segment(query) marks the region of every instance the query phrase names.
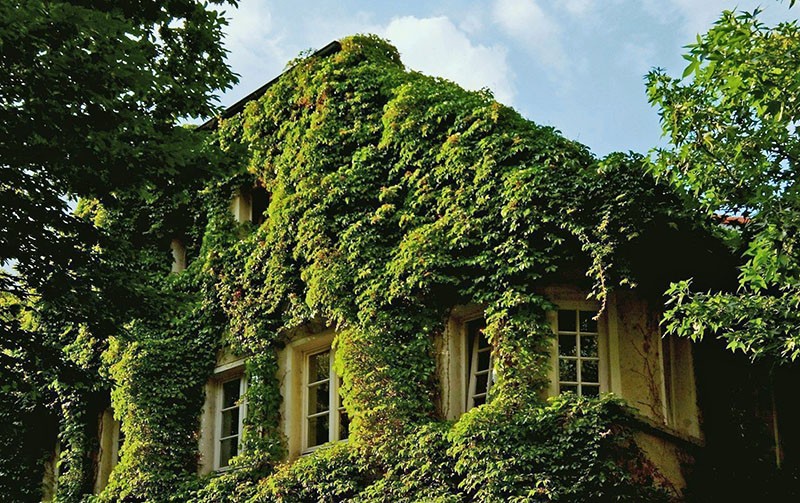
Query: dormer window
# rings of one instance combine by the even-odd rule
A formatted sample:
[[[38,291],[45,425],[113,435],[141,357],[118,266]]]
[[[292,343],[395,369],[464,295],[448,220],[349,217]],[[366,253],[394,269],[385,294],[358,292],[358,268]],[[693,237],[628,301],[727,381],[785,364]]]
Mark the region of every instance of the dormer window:
[[[120,460],[121,448],[124,442],[124,436],[121,427],[121,422],[114,418],[113,410],[109,406],[101,415],[99,423],[99,447],[97,469],[94,490],[96,494],[104,489],[108,482],[111,473]]]
[[[266,212],[268,208],[270,199],[269,194],[265,188],[259,185],[258,185],[251,189],[251,206],[252,210],[251,217],[251,221],[257,226],[262,225],[266,220]]]
[[[260,184],[253,187],[243,187],[236,193],[231,203],[231,211],[236,221],[240,223],[251,222],[257,226],[263,224],[266,218],[265,213],[269,204],[269,193]]]
[[[175,238],[171,240],[170,246],[172,258],[171,272],[176,273],[180,272],[186,269],[187,265],[186,249],[182,240]]]
[[[334,368],[336,349],[334,342],[335,335],[332,330],[326,330],[320,333],[299,332],[279,355],[279,372],[282,397],[281,412],[289,457],[294,458],[313,451],[330,442],[345,441],[349,436],[349,417],[344,407],[340,392],[341,380]]]
[[[493,349],[485,333],[486,324],[483,306],[472,305],[468,306],[456,306],[452,311],[444,332],[441,337],[436,339],[437,363],[437,372],[441,386],[441,414],[447,419],[454,420],[465,412],[486,402],[495,378],[494,372]]]

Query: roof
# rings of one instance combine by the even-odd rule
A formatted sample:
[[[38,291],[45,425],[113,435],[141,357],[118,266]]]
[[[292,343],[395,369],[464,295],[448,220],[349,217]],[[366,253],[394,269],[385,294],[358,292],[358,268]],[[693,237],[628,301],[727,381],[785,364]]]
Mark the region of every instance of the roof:
[[[211,130],[217,127],[219,119],[227,119],[241,112],[245,107],[248,102],[258,99],[287,72],[291,70],[291,67],[268,82],[227,108],[219,115],[210,119],[198,127],[199,130]],[[326,57],[341,51],[341,44],[337,41],[333,41],[310,55],[309,58],[316,57]]]
[[[712,214],[712,219],[716,222],[722,225],[728,225],[736,227],[743,227],[751,223],[751,219],[746,216],[740,215]]]

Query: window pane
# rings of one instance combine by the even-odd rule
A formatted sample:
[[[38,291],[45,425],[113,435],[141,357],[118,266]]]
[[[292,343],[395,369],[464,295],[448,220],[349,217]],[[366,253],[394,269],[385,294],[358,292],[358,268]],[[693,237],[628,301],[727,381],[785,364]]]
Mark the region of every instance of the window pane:
[[[485,335],[483,331],[483,328],[481,328],[478,333],[479,349],[486,349],[491,347],[488,340]]]
[[[576,331],[576,312],[573,310],[558,310],[558,331]]]
[[[490,363],[491,351],[487,350],[488,351],[483,351],[478,353],[478,357],[477,368],[478,371],[484,370],[488,370],[490,367]]]
[[[234,437],[228,439],[222,440],[220,444],[220,456],[219,467],[225,467],[229,465],[229,460],[238,454],[238,437]]]
[[[593,318],[598,314],[593,311],[580,311],[580,332],[597,332],[597,322]]]
[[[325,415],[307,419],[308,427],[308,447],[314,447],[325,443],[329,441],[329,415]]]
[[[581,378],[582,382],[597,383],[599,382],[598,361],[596,360],[581,360]]]
[[[577,382],[577,360],[569,359],[559,358],[559,381],[568,381]]]
[[[341,440],[347,439],[349,436],[349,423],[350,425],[349,417],[344,410],[339,410],[339,435],[338,439]]]
[[[560,387],[560,392],[563,393],[570,392],[578,394],[577,393],[577,385],[569,385],[561,384]]]
[[[559,335],[559,356],[577,356],[577,351],[576,336],[572,335]]]
[[[581,350],[580,352],[582,357],[598,357],[598,341],[597,336],[592,335],[588,336],[584,336],[582,335],[580,339]]]
[[[223,383],[223,402],[222,407],[227,408],[235,406],[240,397],[240,385],[241,379],[235,379]]]
[[[310,386],[308,389],[308,414],[313,414],[326,411],[330,409],[329,402],[330,395],[329,392],[329,381]]]
[[[485,320],[481,318],[467,322],[467,332],[469,340],[474,340],[475,336],[479,338],[479,348],[489,347],[488,341],[486,337],[483,332],[486,325]]]
[[[589,385],[583,384],[581,387],[581,392],[582,396],[595,397],[599,396],[599,385]]]
[[[476,379],[475,394],[479,394],[486,393],[488,389],[488,382],[489,372],[475,376]]]
[[[480,395],[482,396],[474,397],[473,402],[474,407],[485,404],[486,400],[486,396],[484,395]]]
[[[330,364],[330,350],[315,354],[309,356],[309,372],[308,383],[312,383],[321,380],[329,378]]]
[[[222,412],[221,436],[224,437],[238,434],[239,422],[239,407]]]

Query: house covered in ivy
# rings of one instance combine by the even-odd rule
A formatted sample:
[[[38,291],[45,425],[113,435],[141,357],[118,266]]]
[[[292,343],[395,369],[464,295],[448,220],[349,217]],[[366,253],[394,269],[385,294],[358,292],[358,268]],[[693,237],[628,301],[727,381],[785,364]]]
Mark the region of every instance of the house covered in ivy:
[[[344,39],[295,62],[286,72],[197,130],[208,138],[206,161],[220,164],[219,176],[154,196],[148,206],[105,208],[85,202],[79,211],[125,233],[129,219],[152,219],[152,233],[141,239],[136,262],[167,300],[148,319],[136,319],[103,350],[102,393],[79,416],[64,417],[57,452],[45,469],[46,496],[75,501],[92,492],[102,501],[667,501],[690,494],[710,441],[708,411],[732,406],[722,398],[752,378],[728,374],[728,389],[719,389],[720,373],[736,367],[720,349],[662,335],[663,292],[671,281],[690,278],[706,289],[735,285],[735,263],[714,233],[714,223],[699,219],[671,187],[649,175],[640,156],[616,153],[600,160],[584,147],[496,102],[488,92],[465,91],[454,83],[406,70],[393,46],[370,35]],[[782,461],[778,402],[758,391],[743,402],[765,440],[761,451],[771,463]]]

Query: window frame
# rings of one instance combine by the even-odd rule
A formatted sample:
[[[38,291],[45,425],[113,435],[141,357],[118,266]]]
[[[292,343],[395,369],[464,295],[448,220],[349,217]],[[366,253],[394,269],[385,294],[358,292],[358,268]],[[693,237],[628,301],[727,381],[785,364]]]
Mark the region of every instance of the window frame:
[[[334,350],[335,331],[331,328],[312,323],[292,330],[285,334],[287,345],[278,352],[278,376],[282,398],[280,406],[281,426],[287,445],[287,459],[292,460],[315,450],[318,446],[307,449],[306,417],[307,405],[304,388],[307,372],[306,368],[307,355],[324,351],[328,349]],[[331,363],[336,358],[333,352]],[[339,383],[337,380],[336,385],[338,390]],[[338,402],[341,408],[342,403]]]
[[[558,311],[589,311],[597,313],[601,307],[598,303],[584,300],[582,301],[557,299],[552,301],[556,309],[548,312],[548,320],[554,335],[551,350],[551,365],[549,395],[556,396],[561,393],[560,389],[561,381],[559,373],[560,358],[559,349],[559,338]],[[608,315],[605,310],[597,320],[598,374],[599,394],[606,393],[611,390],[610,381],[610,361]],[[579,337],[579,331],[575,331],[576,340]],[[580,347],[576,345],[576,352]],[[581,360],[580,355],[576,360]]]
[[[467,372],[465,391],[464,413],[476,407],[475,402],[478,395],[482,395],[485,405],[496,377],[494,369],[494,349],[490,341],[484,336],[487,342],[487,348],[480,348],[480,336],[477,332],[475,337],[470,342],[470,325],[482,320],[484,329],[486,326],[485,315],[481,312],[480,316],[473,316],[462,321],[461,337],[463,338],[464,356],[464,367]],[[478,361],[479,363],[478,353],[489,351],[489,357],[488,368],[484,370],[477,370]],[[476,393],[477,382],[479,373],[487,375],[486,391],[481,393]]]
[[[455,305],[451,310],[443,331],[434,336],[434,348],[436,355],[436,369],[439,385],[439,394],[436,406],[441,417],[448,420],[456,420],[469,409],[470,397],[471,351],[469,345],[468,325],[476,320],[485,319],[485,306],[480,304]],[[494,369],[494,361],[492,357],[490,367]],[[493,382],[497,374],[492,373]]]
[[[222,441],[234,436],[222,436],[222,422],[223,413],[228,410],[233,410],[234,407],[223,408],[224,392],[224,384],[239,379],[239,398],[236,405],[239,409],[239,413],[237,429],[237,456],[241,453],[244,420],[247,414],[247,407],[246,394],[249,383],[245,371],[244,360],[238,360],[219,367],[215,369],[213,388],[214,392],[213,440],[213,471],[222,472],[232,469],[230,463],[221,467]]]
[[[251,222],[253,220],[252,215],[253,208],[251,191],[246,187],[240,187],[235,192],[230,202],[230,210],[233,217],[236,222],[239,223]]]
[[[110,405],[100,413],[98,424],[98,437],[97,468],[93,488],[95,494],[101,492],[107,484],[111,474],[120,460],[119,453],[121,445],[120,441],[121,437],[121,422],[114,417],[114,410]]]
[[[258,183],[252,186],[243,186],[238,188],[234,194],[230,202],[230,210],[235,221],[241,224],[250,222],[257,226],[263,224],[267,218],[265,214],[269,207],[270,199],[270,195],[263,186]]]
[[[302,374],[301,401],[302,405],[301,426],[301,454],[306,454],[318,449],[332,442],[346,441],[347,439],[338,438],[342,435],[340,429],[341,424],[340,417],[340,412],[344,409],[339,391],[339,382],[341,378],[336,373],[334,368],[335,350],[331,343],[326,346],[316,348],[302,352]],[[328,390],[329,406],[326,412],[313,414],[309,414],[310,395],[309,390],[313,384],[324,382],[327,378],[328,384]],[[324,413],[328,415],[328,440],[312,446],[309,445],[309,419],[313,417],[324,417]],[[313,383],[309,383],[311,357],[325,352],[329,353],[328,375],[326,379],[321,379]]]

